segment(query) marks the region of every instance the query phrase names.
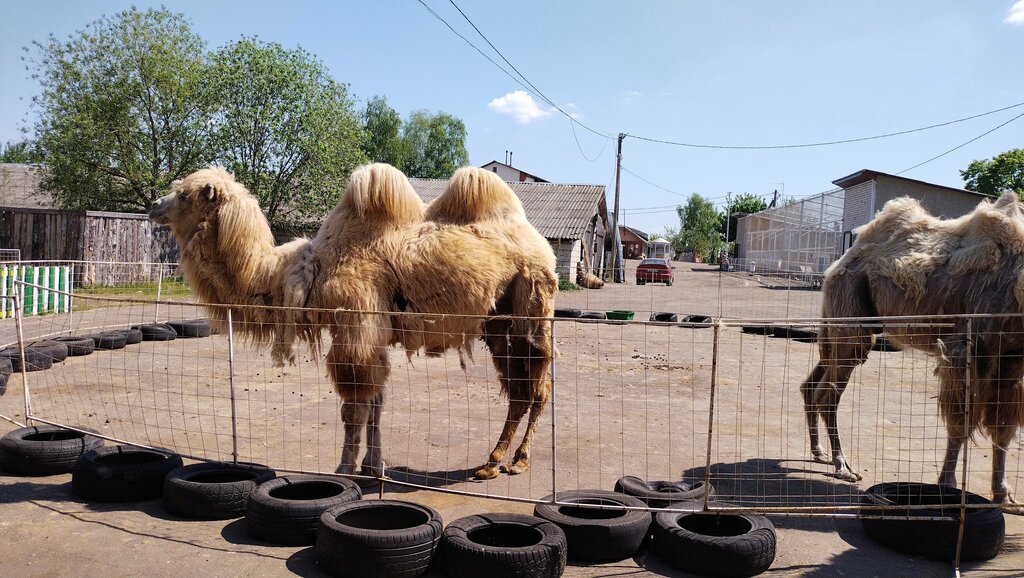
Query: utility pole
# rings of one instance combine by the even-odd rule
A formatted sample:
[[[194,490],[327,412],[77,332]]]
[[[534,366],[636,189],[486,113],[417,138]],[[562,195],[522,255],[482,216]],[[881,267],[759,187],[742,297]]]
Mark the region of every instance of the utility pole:
[[[727,259],[730,255],[729,240],[730,227],[731,223],[731,192],[727,192],[727,228],[725,237],[726,253]]]
[[[620,186],[620,182],[622,151],[622,143],[627,134],[619,132],[617,142],[617,148],[615,182],[614,209],[612,232],[612,248],[611,265],[612,273],[611,282],[617,282],[618,263],[617,258],[621,245],[619,234]]]

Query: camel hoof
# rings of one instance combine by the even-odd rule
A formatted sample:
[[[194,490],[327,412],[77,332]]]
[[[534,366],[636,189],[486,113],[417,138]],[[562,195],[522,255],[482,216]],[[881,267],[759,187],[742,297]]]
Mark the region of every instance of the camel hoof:
[[[528,462],[521,460],[502,467],[502,471],[506,472],[510,475],[517,475],[525,472],[529,467]]]
[[[481,480],[485,480],[492,479],[498,477],[500,471],[498,466],[489,464],[482,467],[475,472],[474,473],[474,477]]]
[[[1015,515],[1024,515],[1024,504],[1019,503],[1011,496],[1007,496],[997,502],[1004,513]]]
[[[353,465],[347,464],[341,464],[336,468],[335,473],[343,475],[352,475],[355,473],[355,469]]]
[[[824,464],[832,464],[832,460],[823,454],[819,453],[815,453],[813,456],[813,461]]]
[[[855,483],[861,480],[862,476],[848,469],[844,468],[836,471],[834,475],[837,479],[853,483]]]

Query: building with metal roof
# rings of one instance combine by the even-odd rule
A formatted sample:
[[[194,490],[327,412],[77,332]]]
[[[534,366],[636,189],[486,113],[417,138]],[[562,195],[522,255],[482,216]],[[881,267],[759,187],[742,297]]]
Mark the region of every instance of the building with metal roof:
[[[561,277],[574,280],[576,276],[577,266],[581,264],[592,272],[600,272],[603,268],[605,256],[605,241],[609,228],[605,186],[601,185],[567,184],[540,182],[507,182],[522,202],[528,220],[551,244],[556,253],[558,273]],[[410,182],[423,201],[428,203],[441,194],[447,186],[448,180],[411,178]]]

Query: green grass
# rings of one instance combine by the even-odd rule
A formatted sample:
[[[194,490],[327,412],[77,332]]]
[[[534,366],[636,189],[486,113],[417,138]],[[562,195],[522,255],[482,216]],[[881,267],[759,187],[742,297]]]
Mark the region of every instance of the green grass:
[[[73,293],[83,296],[144,298],[156,298],[158,286],[157,282],[146,282],[133,284],[110,286],[85,286],[77,288]],[[161,298],[175,298],[190,297],[192,293],[191,289],[179,280],[165,280],[161,288],[160,294]]]
[[[580,286],[568,279],[559,277],[559,291],[577,291],[582,290]]]

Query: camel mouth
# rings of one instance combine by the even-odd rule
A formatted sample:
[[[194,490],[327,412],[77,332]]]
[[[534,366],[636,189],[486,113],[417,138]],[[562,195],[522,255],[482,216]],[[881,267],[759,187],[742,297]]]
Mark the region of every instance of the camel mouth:
[[[158,225],[166,225],[172,221],[167,214],[168,204],[164,199],[158,199],[153,205],[148,213],[148,219]]]

